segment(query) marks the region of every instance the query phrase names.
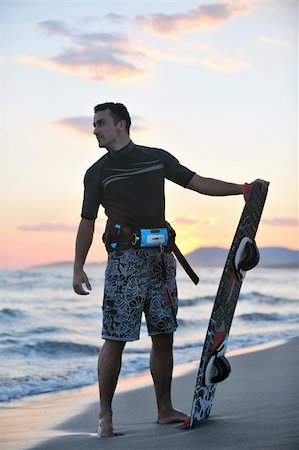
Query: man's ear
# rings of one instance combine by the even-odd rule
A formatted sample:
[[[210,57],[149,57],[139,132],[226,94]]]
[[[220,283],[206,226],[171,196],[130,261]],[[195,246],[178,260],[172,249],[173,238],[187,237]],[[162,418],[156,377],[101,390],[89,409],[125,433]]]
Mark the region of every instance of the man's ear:
[[[118,127],[120,131],[122,131],[126,129],[126,121],[124,120],[120,120],[117,124]]]

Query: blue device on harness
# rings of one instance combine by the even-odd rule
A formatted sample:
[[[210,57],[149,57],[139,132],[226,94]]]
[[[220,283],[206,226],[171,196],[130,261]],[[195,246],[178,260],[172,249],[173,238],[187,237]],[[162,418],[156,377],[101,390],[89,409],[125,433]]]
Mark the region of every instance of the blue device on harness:
[[[166,228],[144,229],[142,227],[140,230],[140,242],[139,244],[140,248],[148,247],[152,247],[163,246],[167,245],[169,238],[168,233],[168,229]]]

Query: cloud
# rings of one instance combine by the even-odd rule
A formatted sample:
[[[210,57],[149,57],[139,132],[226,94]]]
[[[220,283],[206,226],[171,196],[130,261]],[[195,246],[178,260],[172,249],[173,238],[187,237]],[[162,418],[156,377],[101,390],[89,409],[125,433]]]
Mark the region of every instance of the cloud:
[[[205,224],[212,225],[212,226],[216,224],[218,220],[218,217],[214,216],[200,217],[201,218],[195,217],[190,216],[188,217],[180,217],[174,218],[173,222],[178,225],[197,226],[202,225],[207,225]]]
[[[78,117],[72,117],[60,119],[54,122],[54,126],[55,125],[75,131],[81,134],[87,135],[93,137],[93,126],[92,117],[86,116],[80,116]],[[132,123],[131,130],[136,133],[137,132],[145,131],[146,127],[142,125],[142,119],[137,116],[131,116]]]
[[[197,224],[197,220],[192,218],[180,217],[174,219],[174,222],[179,225],[192,225]]]
[[[126,62],[120,58],[114,56],[112,52],[107,48],[96,48],[88,47],[80,48],[70,47],[56,57],[48,58],[33,57],[24,55],[19,56],[18,60],[26,64],[43,66],[57,70],[64,73],[94,80],[121,80],[143,74],[144,70],[138,69],[135,65]]]
[[[190,42],[186,40],[181,40],[180,42],[170,43],[166,49],[162,49],[157,48],[147,41],[139,41],[138,46],[141,53],[153,64],[159,63],[160,61],[173,63],[181,65],[187,65],[204,67],[210,70],[219,71],[227,74],[252,67],[252,64],[246,61],[240,52],[229,52],[225,53],[212,46],[197,42]]]
[[[207,4],[201,5],[194,9],[190,10],[185,13],[171,14],[170,15],[166,14],[158,13],[147,16],[138,16],[136,19],[137,23],[144,28],[156,34],[163,35],[178,35],[184,32],[199,31],[210,27],[214,27],[224,22],[232,19],[236,17],[249,14],[250,11],[248,6],[230,2],[232,3],[223,3]]]
[[[140,41],[139,44],[142,52],[147,56],[147,60],[153,61],[167,61],[175,63],[203,67],[210,70],[221,72],[227,74],[246,69],[252,66],[240,52],[225,52],[203,42],[180,39],[171,41],[167,49],[164,48],[160,49],[146,41]],[[144,27],[160,35],[175,36],[183,32],[201,30],[205,27],[210,26],[216,26],[224,21],[231,19],[237,16],[251,13],[247,6],[225,3],[210,5],[202,5],[195,9],[183,14],[168,15],[156,14],[146,17],[137,17],[137,22]],[[173,41],[175,46],[171,47]]]
[[[86,16],[82,18],[79,22],[85,24],[90,24],[98,22],[98,18],[94,16]]]
[[[91,117],[87,117],[80,116],[82,117],[73,117],[61,119],[54,122],[54,124],[64,128],[70,129],[80,133],[81,134],[92,136],[93,130],[93,126]]]
[[[277,218],[267,219],[268,218],[262,219],[262,224],[270,226],[289,227],[298,227],[299,223],[299,220],[296,218],[283,218],[275,217]]]
[[[144,70],[137,66],[131,61],[133,57],[143,57],[141,53],[136,51],[127,38],[119,34],[107,33],[85,33],[68,27],[64,22],[58,21],[50,20],[38,23],[40,28],[45,34],[52,36],[62,36],[68,45],[63,47],[62,51],[55,56],[46,58],[26,55],[19,55],[18,60],[25,64],[38,65],[54,69],[69,74],[95,80],[121,80],[139,76],[144,74]]]
[[[258,37],[258,41],[263,44],[268,45],[284,47],[291,47],[291,45],[287,40],[274,38],[262,35]]]
[[[227,74],[230,73],[252,66],[248,63],[242,58],[226,58],[220,57],[216,58],[210,57],[204,57],[200,59],[200,63],[204,66],[210,69],[222,72]]]
[[[61,35],[66,37],[70,37],[70,32],[64,22],[63,22],[59,20],[48,20],[38,23],[39,27],[47,34],[52,35]]]
[[[18,229],[19,231],[32,232],[72,232],[70,233],[76,232],[77,228],[77,227],[74,226],[61,223],[52,224],[50,223],[38,223],[40,224],[25,225],[21,225]]]
[[[111,20],[113,22],[118,23],[118,24],[127,20],[127,17],[125,16],[114,13],[109,13],[106,15],[107,19]]]
[[[18,60],[24,64],[41,66],[64,73],[93,80],[110,81],[121,81],[142,77],[151,72],[160,61],[167,61],[177,64],[185,64],[203,67],[228,74],[249,67],[249,65],[241,55],[223,53],[202,43],[190,43],[190,49],[187,42],[183,40],[169,43],[174,47],[165,49],[157,46],[155,42],[145,37],[139,36],[137,40],[119,33],[109,32],[85,32],[71,26],[60,20],[46,20],[38,24],[40,31],[50,37],[61,41],[60,48],[54,56],[44,57],[33,55],[19,55]],[[156,14],[148,17],[137,17],[137,22],[153,29],[158,25],[161,35],[178,34],[184,31],[201,29],[207,26],[213,26],[237,16],[248,13],[248,7],[226,3],[209,5],[202,5],[197,8],[186,13],[171,15]],[[115,22],[127,19],[117,14],[111,13],[104,16],[109,20]],[[154,17],[160,18],[157,22]]]

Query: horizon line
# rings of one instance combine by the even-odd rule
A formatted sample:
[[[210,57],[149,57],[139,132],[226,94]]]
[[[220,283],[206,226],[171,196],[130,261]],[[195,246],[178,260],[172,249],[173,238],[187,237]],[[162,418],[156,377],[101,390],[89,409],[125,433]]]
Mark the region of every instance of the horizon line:
[[[66,260],[45,262],[19,267],[9,267],[11,268],[0,267],[0,270],[24,270],[33,269],[41,267],[53,266],[58,265],[68,265],[73,264],[74,261],[72,260]],[[187,257],[198,250],[205,249],[214,249],[223,250],[228,252],[230,248],[229,247],[213,246],[204,246],[193,250],[183,255]],[[278,249],[299,252],[299,248],[293,248],[281,246],[263,246],[259,247],[260,250],[267,249]],[[99,265],[106,264],[107,258],[103,260],[99,260],[89,261],[84,264],[86,265]]]

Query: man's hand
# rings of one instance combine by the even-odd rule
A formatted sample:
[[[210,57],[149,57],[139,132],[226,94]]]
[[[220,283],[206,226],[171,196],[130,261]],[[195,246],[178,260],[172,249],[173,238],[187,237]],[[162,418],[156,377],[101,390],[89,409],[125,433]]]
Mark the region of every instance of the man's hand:
[[[253,182],[258,182],[262,184],[262,189],[263,191],[267,189],[267,187],[271,184],[269,183],[271,182],[260,179],[258,179]]]
[[[88,278],[85,272],[84,272],[82,268],[81,270],[74,270],[73,283],[73,288],[75,292],[79,295],[88,295],[89,293],[84,289],[82,285],[85,284],[86,288],[90,291],[92,289]]]
[[[249,184],[247,183],[244,184],[243,189],[243,193],[245,201],[247,201],[248,196],[252,185],[257,182],[262,184],[262,191],[264,192],[267,188],[269,186],[270,182],[260,179],[256,179],[256,180]]]

